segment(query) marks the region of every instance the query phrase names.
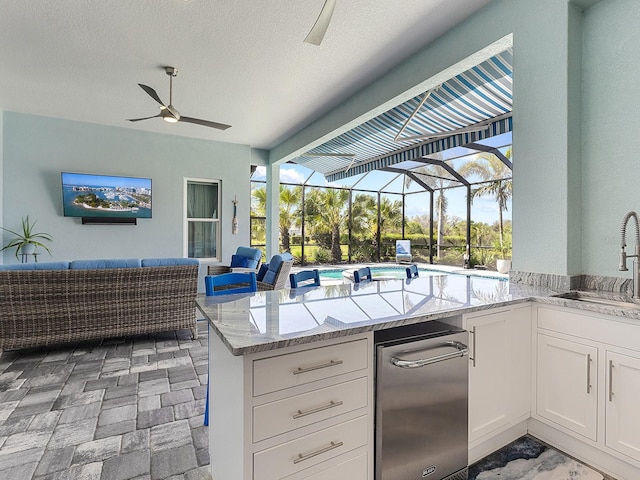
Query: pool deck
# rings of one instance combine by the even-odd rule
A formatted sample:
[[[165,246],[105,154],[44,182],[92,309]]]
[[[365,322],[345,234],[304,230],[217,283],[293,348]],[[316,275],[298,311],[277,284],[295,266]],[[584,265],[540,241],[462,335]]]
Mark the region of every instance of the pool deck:
[[[440,265],[416,262],[411,263],[417,265],[419,269],[426,269],[434,271],[439,271],[445,274],[459,274],[504,279],[508,280],[509,274],[502,274],[494,270],[464,269],[459,266]],[[352,271],[364,267],[393,268],[391,267],[402,268],[406,268],[410,263],[403,263],[390,262],[386,263],[364,263],[350,264],[316,265],[310,264],[303,266],[293,266],[292,272],[317,268],[320,272],[328,270],[334,270],[338,269],[348,271]],[[322,279],[322,284],[335,284],[348,283],[350,278],[344,277],[341,279]]]

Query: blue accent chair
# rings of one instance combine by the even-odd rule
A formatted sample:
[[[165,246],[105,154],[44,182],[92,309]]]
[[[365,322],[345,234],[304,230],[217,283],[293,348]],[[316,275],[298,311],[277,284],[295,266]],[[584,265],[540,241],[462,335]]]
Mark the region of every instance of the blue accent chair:
[[[355,284],[356,283],[360,283],[365,280],[372,280],[372,275],[371,271],[369,267],[364,267],[354,271],[353,276]]]
[[[255,272],[232,272],[229,273],[211,276],[205,276],[206,296],[224,295],[257,292],[257,284]],[[209,425],[209,387],[207,383],[206,403],[205,405],[204,422],[205,427]],[[214,287],[228,287],[217,289]]]
[[[262,291],[269,290],[278,290],[284,288],[289,277],[289,274],[294,261],[293,256],[287,252],[274,255],[267,266],[263,265],[257,275],[258,285],[258,290]]]
[[[209,265],[207,273],[210,275],[217,275],[232,272],[236,269],[241,269],[245,271],[252,270],[258,271],[262,256],[262,252],[260,249],[248,247],[240,246],[232,256],[230,265]]]
[[[406,268],[406,273],[407,279],[418,278],[419,274],[417,265],[413,264]]]
[[[291,288],[307,287],[314,286],[320,286],[320,281],[319,272],[317,268],[312,270],[305,270],[290,274],[290,282]]]
[[[257,288],[256,272],[231,272],[218,275],[209,275],[205,276],[205,281],[206,295],[209,296],[256,292]]]

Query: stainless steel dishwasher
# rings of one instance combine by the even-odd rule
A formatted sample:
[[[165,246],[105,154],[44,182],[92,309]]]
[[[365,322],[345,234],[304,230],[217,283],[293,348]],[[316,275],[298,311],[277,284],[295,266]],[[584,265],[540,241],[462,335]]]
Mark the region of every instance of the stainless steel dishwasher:
[[[375,332],[376,354],[376,385],[375,464],[376,480],[413,480],[425,478],[429,480],[467,480],[468,474],[468,332],[436,321]]]

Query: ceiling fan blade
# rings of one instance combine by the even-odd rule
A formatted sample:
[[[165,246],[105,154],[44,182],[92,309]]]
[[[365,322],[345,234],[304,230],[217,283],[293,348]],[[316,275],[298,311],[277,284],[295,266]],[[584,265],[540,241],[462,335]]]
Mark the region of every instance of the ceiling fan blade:
[[[180,116],[179,122],[184,122],[196,124],[209,127],[214,128],[221,130],[225,130],[231,127],[231,125],[228,125],[214,122],[185,116]]]
[[[324,5],[314,25],[304,41],[304,42],[319,46],[322,41],[330,22],[336,2],[336,0],[326,0]]]
[[[148,119],[160,117],[162,116],[161,113],[153,116],[141,118],[131,119],[127,119],[128,121],[135,122],[143,120],[147,120]]]
[[[157,102],[162,106],[165,106],[154,89],[150,87],[143,84],[138,84],[143,90]]]

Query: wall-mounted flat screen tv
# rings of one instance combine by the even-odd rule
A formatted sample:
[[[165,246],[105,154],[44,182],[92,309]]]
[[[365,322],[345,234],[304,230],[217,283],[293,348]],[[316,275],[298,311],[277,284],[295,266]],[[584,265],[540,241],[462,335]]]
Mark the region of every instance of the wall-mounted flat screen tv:
[[[71,217],[126,218],[152,218],[152,182],[150,178],[143,178],[101,175],[61,172],[64,216]]]

